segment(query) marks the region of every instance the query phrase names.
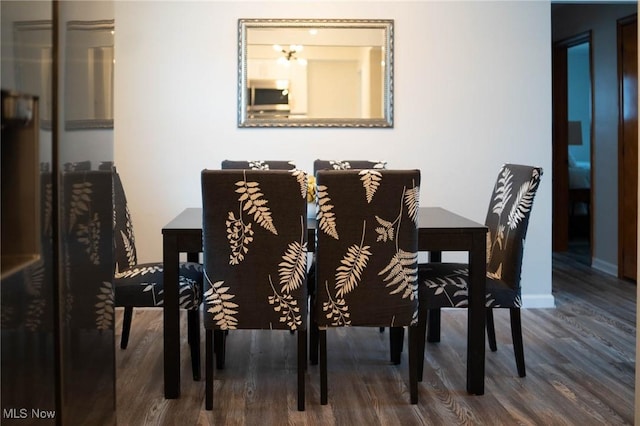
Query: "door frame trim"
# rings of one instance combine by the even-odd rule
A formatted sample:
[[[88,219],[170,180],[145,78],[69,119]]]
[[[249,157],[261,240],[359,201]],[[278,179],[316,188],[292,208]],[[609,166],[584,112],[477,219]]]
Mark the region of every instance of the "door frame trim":
[[[623,239],[624,235],[623,222],[623,195],[625,190],[623,175],[623,156],[624,146],[623,142],[624,132],[623,101],[624,103],[623,88],[622,59],[622,27],[637,21],[637,14],[633,14],[616,20],[617,66],[618,104],[618,201],[618,278],[623,279],[631,279],[624,274],[624,248]],[[636,256],[639,254],[636,250]],[[637,235],[636,237],[636,245],[637,243]]]

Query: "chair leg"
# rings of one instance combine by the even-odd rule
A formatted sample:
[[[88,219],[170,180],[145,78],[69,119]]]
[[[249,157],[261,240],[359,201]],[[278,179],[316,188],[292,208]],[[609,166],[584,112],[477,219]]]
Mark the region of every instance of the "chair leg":
[[[200,324],[199,309],[196,309],[187,311],[188,319],[188,339],[191,351],[192,371],[194,381],[199,381],[201,377],[200,346]]]
[[[318,328],[316,320],[316,291],[315,259],[315,254],[314,256],[314,260],[311,264],[307,277],[307,283],[309,302],[309,347],[308,355],[310,364],[313,365],[318,365]]]
[[[209,411],[213,409],[213,376],[214,372],[213,365],[213,358],[215,355],[215,351],[212,350],[213,344],[213,331],[209,329],[206,329],[205,334],[205,372],[206,380],[205,405],[205,409]]]
[[[317,323],[315,319],[315,310],[314,301],[312,301],[310,305],[309,311],[310,315],[309,338],[309,360],[311,365],[318,365],[318,327]]]
[[[495,329],[493,312],[493,308],[486,308],[486,328],[489,346],[492,352],[497,351],[497,346],[495,333]]]
[[[521,313],[520,308],[510,308],[511,329],[515,356],[516,360],[517,370],[520,377],[525,377],[526,373],[525,364],[521,323]]]
[[[441,316],[441,312],[439,308],[434,309],[428,309],[428,319],[427,342],[440,342],[440,334]]]
[[[416,326],[408,326],[409,346],[408,362],[409,366],[410,400],[411,404],[418,404],[418,362],[419,332]]]
[[[298,411],[305,411],[305,375],[307,360],[307,330],[298,330],[298,346],[297,350],[298,354],[298,375],[297,379],[298,393]]]
[[[224,369],[225,363],[226,341],[226,331],[222,330],[213,330],[213,340],[214,350],[216,358],[216,369]]]
[[[397,365],[401,364],[401,355],[404,337],[404,327],[390,327],[389,335],[390,345],[390,355],[392,365]]]
[[[328,401],[327,380],[327,344],[326,329],[319,330],[320,373],[320,383],[321,401],[321,405],[327,405]]]
[[[133,307],[124,307],[124,313],[122,330],[121,341],[120,345],[121,349],[126,349],[128,345],[133,312]]]
[[[428,309],[419,309],[418,318],[418,323],[416,327],[417,341],[417,353],[418,357],[417,370],[417,377],[420,383],[423,379],[424,361],[425,355],[425,344],[427,324],[428,313]]]

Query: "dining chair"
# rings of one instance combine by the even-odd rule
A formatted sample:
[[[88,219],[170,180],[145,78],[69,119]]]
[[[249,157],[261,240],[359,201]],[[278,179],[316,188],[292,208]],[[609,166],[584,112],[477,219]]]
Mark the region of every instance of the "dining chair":
[[[335,327],[362,326],[377,327],[409,327],[409,387],[411,404],[417,403],[417,336],[414,331],[418,313],[417,279],[418,267],[417,255],[418,245],[417,219],[420,178],[420,170],[365,170],[318,170],[317,177],[318,211],[317,216],[315,274],[316,292],[311,317],[318,329],[321,385],[321,404],[327,404],[327,329]]]
[[[293,161],[273,160],[253,160],[249,161],[241,160],[223,160],[221,164],[221,169],[225,170],[232,169],[268,170],[294,170],[297,168],[295,163]],[[222,353],[216,355],[216,364],[219,369],[223,368],[225,363],[224,352],[223,350]],[[228,331],[225,331],[225,335],[228,335]]]
[[[60,225],[58,237],[60,250],[60,296],[64,303],[60,310],[60,317],[70,328],[72,342],[76,337],[75,332],[80,329],[108,330],[113,328],[113,295],[112,286],[113,268],[112,227],[113,209],[111,197],[101,195],[111,193],[112,179],[110,172],[98,171],[85,167],[78,170],[72,169],[62,172],[60,180],[60,206],[59,215]],[[45,227],[53,227],[52,222]],[[51,239],[51,231],[46,231]],[[48,220],[52,220],[51,211]]]
[[[384,161],[358,160],[326,160],[316,159],[314,162],[314,177],[319,170],[337,170],[360,169],[385,169],[388,162]]]
[[[225,160],[221,164],[221,169],[240,169],[263,170],[292,170],[296,169],[295,163],[291,161],[275,160],[266,160],[268,161],[260,160],[247,161]]]
[[[521,271],[525,239],[532,207],[542,174],[542,168],[512,164],[505,164],[500,168],[490,200],[485,224],[488,228],[487,243],[486,306],[486,328],[491,351],[497,351],[493,312],[493,308],[508,308],[510,312],[511,331],[518,374],[521,378],[526,376],[521,323]],[[420,352],[424,353],[425,332],[428,322],[430,341],[439,341],[440,308],[467,308],[469,304],[469,272],[468,264],[431,262],[419,266],[419,307]],[[424,355],[419,365],[419,376],[422,380]]]
[[[138,263],[132,222],[122,181],[118,172],[113,168],[114,238],[115,271],[114,276],[115,302],[117,307],[124,307],[123,325],[120,345],[121,349],[126,349],[128,344],[134,308],[143,307],[164,307],[164,283],[163,279],[164,271],[162,262]],[[190,347],[193,378],[198,381],[201,375],[200,360],[200,325],[199,310],[202,300],[203,278],[202,265],[196,262],[181,262],[179,266],[179,306],[187,310],[188,330],[188,342]]]
[[[314,178],[319,170],[348,170],[352,169],[356,170],[365,169],[385,169],[387,165],[387,161],[357,160],[327,160],[315,159],[313,166]],[[309,272],[309,290],[310,298],[313,299],[315,292],[315,262],[312,262]],[[310,352],[310,363],[316,365],[318,361],[317,347],[312,346]],[[310,327],[310,341],[317,341],[316,331],[315,327]],[[384,327],[380,327],[379,331],[384,333]],[[309,303],[313,306],[313,300]],[[315,190],[312,190],[312,197]]]
[[[213,410],[213,360],[224,356],[228,330],[287,330],[297,332],[298,410],[303,411],[305,404],[305,378],[307,334],[307,313],[308,309],[306,279],[307,247],[307,175],[304,171],[262,170],[203,170],[201,176],[203,208],[203,237],[205,292],[204,324],[206,332],[206,410]]]

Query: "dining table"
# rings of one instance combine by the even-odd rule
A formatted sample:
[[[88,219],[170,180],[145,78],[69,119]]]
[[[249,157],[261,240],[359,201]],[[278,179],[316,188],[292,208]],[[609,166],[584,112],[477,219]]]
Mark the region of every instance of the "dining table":
[[[441,261],[441,252],[468,252],[469,274],[469,297],[467,335],[467,374],[466,389],[469,394],[484,395],[485,338],[486,236],[488,230],[486,226],[441,207],[420,207],[418,214],[418,248],[420,252],[429,252],[429,261]],[[188,261],[198,262],[200,254],[203,250],[202,231],[202,207],[193,207],[185,209],[162,228],[164,275],[163,344],[164,354],[164,387],[165,399],[180,398],[180,312],[178,296],[179,282],[178,273],[181,254],[185,254]],[[310,252],[314,250],[316,223],[315,217],[308,217],[308,248]],[[439,322],[439,311],[430,311],[430,321]],[[432,334],[428,336],[428,341],[438,341],[440,336]],[[439,327],[430,327],[430,333],[439,332]]]

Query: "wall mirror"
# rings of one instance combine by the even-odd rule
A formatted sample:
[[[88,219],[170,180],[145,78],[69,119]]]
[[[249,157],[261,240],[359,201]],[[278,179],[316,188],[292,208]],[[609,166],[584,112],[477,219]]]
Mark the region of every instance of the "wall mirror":
[[[52,79],[52,22],[48,19],[38,21],[19,21],[14,23],[15,86],[18,91],[39,97],[40,126],[44,129],[51,129],[52,105],[51,87]]]
[[[393,20],[310,20],[240,19],[238,25],[238,127],[393,127]]]
[[[66,130],[101,128],[113,128],[113,94],[115,58],[114,53],[114,20],[102,20],[98,21],[68,21],[66,34],[67,40],[65,80],[65,110],[66,114],[65,125]]]

